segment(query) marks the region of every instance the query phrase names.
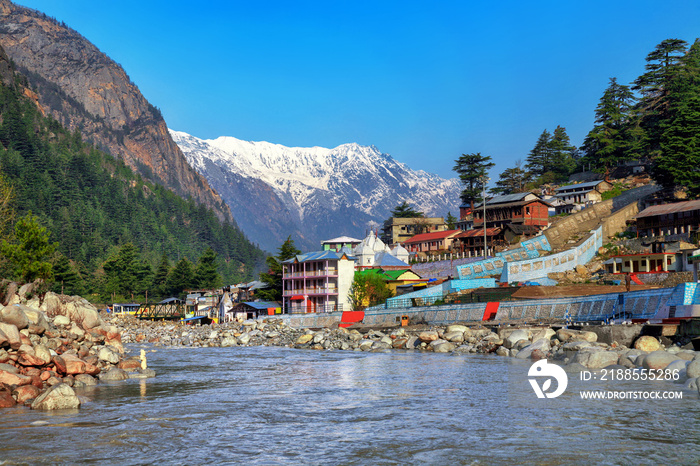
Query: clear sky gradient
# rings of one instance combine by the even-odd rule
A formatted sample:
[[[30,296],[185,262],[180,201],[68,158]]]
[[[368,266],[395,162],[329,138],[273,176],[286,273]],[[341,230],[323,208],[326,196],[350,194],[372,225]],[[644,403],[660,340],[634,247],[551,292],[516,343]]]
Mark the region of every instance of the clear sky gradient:
[[[224,135],[291,146],[334,146],[351,142],[374,146],[412,167],[452,178],[454,161],[463,153],[480,152],[495,159],[492,179],[519,159],[524,160],[543,130],[563,125],[577,147],[594,124],[594,110],[611,76],[627,85],[644,71],[645,57],[662,40],[675,37],[691,43],[700,35],[700,1],[513,1],[491,2],[457,1],[237,1],[123,0],[116,2],[85,0],[16,0],[20,4],[39,10],[74,28],[122,66],[150,102],[161,109],[169,127],[206,139]]]

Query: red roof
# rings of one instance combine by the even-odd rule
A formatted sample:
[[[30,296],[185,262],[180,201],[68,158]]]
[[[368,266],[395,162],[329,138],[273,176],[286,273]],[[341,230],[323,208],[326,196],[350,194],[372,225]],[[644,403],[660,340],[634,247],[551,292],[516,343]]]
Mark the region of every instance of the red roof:
[[[484,229],[473,229],[471,230],[467,230],[463,232],[456,236],[456,238],[479,237],[484,235]],[[486,236],[497,236],[501,232],[501,228],[486,228]]]
[[[409,239],[403,242],[404,244],[413,243],[418,243],[443,239],[456,235],[462,231],[460,230],[445,230],[447,231],[442,231],[426,233],[416,235]]]

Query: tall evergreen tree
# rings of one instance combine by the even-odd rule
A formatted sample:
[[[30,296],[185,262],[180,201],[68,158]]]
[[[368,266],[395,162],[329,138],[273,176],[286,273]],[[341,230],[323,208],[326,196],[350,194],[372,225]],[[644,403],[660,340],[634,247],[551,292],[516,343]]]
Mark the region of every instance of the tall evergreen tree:
[[[78,271],[75,267],[65,255],[58,253],[54,259],[52,267],[53,273],[53,283],[52,290],[55,292],[70,295],[79,295],[84,291],[83,281]]]
[[[155,272],[153,279],[153,289],[151,294],[154,295],[164,297],[167,293],[167,279],[171,269],[169,259],[167,255],[164,252],[161,257],[161,260]]]
[[[13,241],[2,240],[0,244],[0,252],[6,257],[13,272],[13,276],[26,282],[31,282],[38,278],[47,279],[52,276],[52,266],[49,260],[58,245],[49,241],[49,234],[46,228],[40,225],[37,217],[30,211],[15,224]]]
[[[414,209],[411,205],[404,201],[403,203],[395,207],[391,212],[391,217],[396,218],[415,218],[424,216],[423,212],[418,211]]]
[[[217,270],[217,255],[211,248],[207,248],[202,254],[198,260],[195,270],[195,282],[199,288],[208,289],[214,289],[222,287],[222,279]]]
[[[175,296],[180,295],[184,292],[184,290],[196,288],[196,284],[194,280],[194,266],[187,258],[183,258],[177,262],[177,263],[168,276],[167,285],[168,294]]]
[[[550,164],[546,170],[553,172],[557,181],[566,180],[575,169],[576,164],[573,157],[573,154],[576,148],[571,144],[570,139],[564,127],[558,125],[553,132],[550,144]]]
[[[282,279],[283,273],[282,266],[282,262],[302,253],[295,246],[291,236],[288,236],[287,240],[279,247],[277,256],[268,256],[266,260],[268,271],[260,274],[260,279],[265,285],[265,287],[257,291],[257,295],[262,299],[270,301],[281,301],[283,294],[283,284]]]
[[[663,130],[660,141],[661,147],[660,154],[655,158],[651,176],[660,184],[667,187],[679,186],[685,188],[690,196],[696,198],[700,195],[700,40],[696,40],[682,60],[680,70],[668,85],[667,91],[669,104],[668,118],[661,126]]]
[[[454,230],[459,219],[458,219],[448,211],[448,213],[446,217],[445,216],[445,221],[448,230]]]
[[[515,167],[506,169],[499,175],[499,179],[496,183],[496,186],[489,191],[494,194],[501,194],[505,195],[519,193],[526,191],[526,185],[531,181],[532,177],[531,173],[525,170],[522,166],[522,160],[516,160]]]
[[[586,154],[583,162],[590,164],[607,177],[612,167],[616,166],[618,162],[633,158],[631,147],[632,130],[630,119],[635,100],[632,92],[628,86],[618,84],[616,78],[611,78],[609,86],[605,91],[595,111],[595,126],[588,134],[584,141],[583,148]]]
[[[463,187],[460,197],[463,203],[469,204],[473,211],[475,201],[482,201],[482,192],[489,170],[495,166],[495,163],[491,162],[491,156],[485,156],[479,153],[464,154],[456,160],[453,169],[458,174]]]
[[[660,153],[661,147],[662,123],[669,119],[670,103],[668,97],[670,84],[681,68],[681,60],[685,53],[687,45],[685,41],[677,39],[668,39],[661,42],[646,58],[646,72],[634,81],[632,89],[639,92],[641,96],[635,111],[637,116],[636,120],[641,132],[641,136],[634,150],[639,153],[647,154],[653,158]]]
[[[531,172],[534,176],[539,177],[543,176],[546,173],[550,157],[549,151],[550,149],[549,144],[551,140],[551,134],[545,129],[540,136],[539,136],[535,145],[526,158],[526,169]]]

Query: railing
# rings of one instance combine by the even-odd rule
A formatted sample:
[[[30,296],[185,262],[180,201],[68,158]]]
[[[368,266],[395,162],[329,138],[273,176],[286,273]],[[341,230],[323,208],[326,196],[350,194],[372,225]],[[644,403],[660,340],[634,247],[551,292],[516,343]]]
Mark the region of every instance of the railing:
[[[326,269],[324,270],[317,270],[299,271],[289,272],[284,274],[284,278],[294,278],[313,277],[338,276],[338,269]]]
[[[283,295],[286,296],[296,295],[311,294],[337,294],[339,290],[335,287],[308,287],[306,288],[294,289],[290,289],[284,290]]]
[[[285,309],[286,313],[292,314],[315,313],[328,313],[338,311],[343,311],[343,303],[339,304],[329,303],[330,304],[319,305],[309,308],[305,306],[299,305],[293,305]]]

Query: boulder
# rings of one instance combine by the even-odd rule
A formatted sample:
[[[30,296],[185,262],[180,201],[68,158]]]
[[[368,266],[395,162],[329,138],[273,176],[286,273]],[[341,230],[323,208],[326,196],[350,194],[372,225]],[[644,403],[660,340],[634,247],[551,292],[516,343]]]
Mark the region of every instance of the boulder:
[[[9,387],[4,385],[0,384],[0,408],[7,408],[12,407],[16,405],[16,399],[12,396],[12,392]]]
[[[71,325],[71,321],[70,320],[67,316],[62,315],[58,315],[54,317],[53,321],[54,325],[59,327],[63,327]]]
[[[12,349],[19,349],[22,343],[20,335],[18,328],[14,325],[2,322],[0,322],[0,331],[4,333],[8,340],[9,344]]]
[[[61,302],[59,296],[52,292],[47,292],[44,296],[43,301],[39,309],[44,312],[48,316],[56,316],[61,313]]]
[[[97,385],[97,379],[90,375],[86,374],[77,374],[74,379],[74,387],[78,387],[91,386]]]
[[[97,354],[98,359],[107,363],[115,365],[119,363],[119,355],[109,347],[105,346],[100,348]]]
[[[246,332],[241,334],[238,338],[238,344],[244,346],[250,343],[250,333]],[[312,340],[314,335],[310,335]]]
[[[29,324],[29,320],[23,310],[21,305],[15,305],[4,307],[0,312],[0,321],[5,322],[3,323],[14,325],[19,330],[27,328]]]
[[[443,339],[452,342],[460,343],[464,341],[464,332],[460,331],[451,331],[443,334]]]
[[[654,351],[645,356],[642,364],[645,369],[649,369],[653,370],[664,369],[671,363],[679,358],[673,354],[667,352],[662,350],[657,350],[659,351]]]
[[[530,359],[534,351],[538,351],[542,354],[546,354],[550,349],[550,343],[549,339],[541,338],[529,345],[522,349],[517,353],[515,357],[519,359]],[[537,357],[540,359],[542,357]]]
[[[700,359],[695,359],[688,364],[686,368],[686,373],[688,378],[696,378],[700,377]]]
[[[19,369],[16,367],[10,364],[0,363],[0,370],[1,370],[15,374],[19,374]]]
[[[532,340],[533,342],[540,339],[545,339],[550,340],[554,335],[555,337],[556,333],[553,329],[549,328],[544,328],[538,331],[533,331],[532,336]]]
[[[651,353],[660,349],[661,348],[660,343],[658,339],[652,336],[645,335],[638,338],[634,344],[634,348],[643,351]]]
[[[496,350],[496,354],[500,356],[509,356],[511,351],[503,346],[501,346]]]
[[[10,342],[9,339],[5,333],[1,330],[0,331],[0,347],[10,346]]]
[[[447,341],[442,339],[438,339],[430,343],[430,346],[434,352],[439,353],[446,353],[451,352],[455,349],[456,345]]]
[[[0,370],[0,383],[11,385],[16,385],[18,386],[31,384],[32,382],[31,377],[17,373],[9,372],[4,370]]]
[[[34,347],[34,352],[35,356],[41,359],[43,363],[42,365],[46,365],[50,363],[52,359],[51,352],[47,346],[42,344],[40,344]]]
[[[455,332],[459,332],[463,333],[469,331],[469,328],[463,325],[457,324],[450,324],[452,325],[448,325],[446,329],[446,333]]]
[[[368,351],[371,350],[374,344],[375,343],[371,340],[367,340],[369,339],[362,341],[359,346],[360,350],[364,351]]]
[[[504,346],[509,349],[515,347],[518,342],[522,340],[530,341],[529,340],[530,335],[529,331],[522,329],[518,329],[513,332],[505,338],[504,342]]]
[[[576,341],[580,341],[597,342],[597,334],[589,331],[584,331],[568,329],[561,329],[556,332],[557,337],[561,342]]]
[[[231,336],[227,336],[222,339],[220,345],[222,347],[228,347],[237,346],[238,344],[237,340],[235,337]]]
[[[114,381],[125,380],[129,378],[128,372],[118,368],[114,367],[106,372],[100,373],[99,378],[102,381]]]
[[[152,378],[156,376],[156,372],[151,369],[147,368],[145,369],[140,369],[137,371],[129,374],[129,378],[142,379],[148,378]]]
[[[421,342],[430,343],[439,339],[439,336],[437,331],[426,331],[419,333],[418,338]]]
[[[19,288],[18,284],[14,282],[10,282],[7,287],[3,303],[5,306],[9,305],[13,298],[18,298],[16,295]]]
[[[297,345],[303,345],[307,344],[313,340],[314,336],[314,334],[304,334],[297,338],[296,342],[294,343]],[[240,338],[239,336],[239,340],[240,342]]]
[[[684,382],[687,378],[687,367],[690,362],[682,359],[677,359],[670,363],[665,369],[665,371],[671,371],[672,376],[674,381],[680,383]],[[676,378],[676,373],[679,378]]]
[[[44,393],[35,399],[31,406],[32,409],[43,410],[70,409],[77,409],[80,405],[80,401],[71,387],[63,383],[58,384],[53,386]]]
[[[612,351],[606,351],[598,347],[593,347],[591,348],[585,348],[577,353],[572,360],[573,363],[578,363],[590,369],[600,369],[612,365],[616,365],[619,358],[619,353]]]
[[[26,385],[15,388],[12,393],[17,403],[22,404],[39,396],[41,390],[37,387],[33,385]]]

